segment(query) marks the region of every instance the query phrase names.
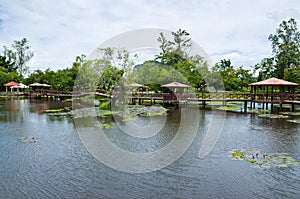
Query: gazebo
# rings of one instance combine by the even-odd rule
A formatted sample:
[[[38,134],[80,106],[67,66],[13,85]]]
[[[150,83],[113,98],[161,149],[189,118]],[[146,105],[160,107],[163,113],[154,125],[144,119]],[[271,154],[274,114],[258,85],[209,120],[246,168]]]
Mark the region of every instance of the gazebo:
[[[263,103],[263,107],[264,109],[264,104],[268,105],[268,103],[271,103],[271,109],[273,108],[273,104],[276,103],[280,104],[280,109],[282,109],[282,105],[284,101],[284,100],[288,100],[292,99],[295,93],[295,88],[299,85],[296,83],[290,82],[280,79],[272,77],[272,78],[258,82],[250,84],[249,84],[251,88],[250,94],[251,98],[251,108],[252,106],[252,102],[255,108],[255,102]],[[262,87],[263,92],[258,93],[257,89],[258,87]],[[292,106],[292,109],[294,109],[294,106]],[[270,87],[271,91],[269,92]]]
[[[172,94],[168,96],[169,95],[165,95],[164,98],[165,101],[171,100],[169,101],[182,101],[186,102],[187,100],[187,96],[186,96],[182,94],[179,95],[176,90],[174,90],[178,88],[181,89],[190,88],[190,86],[179,82],[170,82],[172,83],[165,84],[160,87],[163,87],[168,88],[172,90],[173,92]],[[177,93],[176,95],[173,94]],[[182,92],[183,94],[183,89]]]
[[[13,81],[9,82],[3,85],[6,87],[6,92],[8,92],[8,87],[10,87],[11,88],[11,92],[12,92],[12,87],[15,86],[19,86],[21,85]]]
[[[37,83],[39,82],[35,82],[35,83],[29,85],[29,87],[32,87],[33,89],[37,89],[50,88],[51,86],[52,85]]]

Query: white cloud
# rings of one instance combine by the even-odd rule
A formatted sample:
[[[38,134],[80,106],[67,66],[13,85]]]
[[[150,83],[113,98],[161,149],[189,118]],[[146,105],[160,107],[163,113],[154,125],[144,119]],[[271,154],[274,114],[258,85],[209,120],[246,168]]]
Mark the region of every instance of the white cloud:
[[[33,69],[39,68],[44,69],[48,67],[59,68],[70,67],[76,56],[82,53],[89,54],[100,44],[115,35],[128,31],[141,28],[162,28],[171,30],[184,29],[191,33],[192,39],[196,42],[217,62],[223,57],[230,57],[234,65],[250,66],[255,64],[271,53],[270,44],[267,39],[270,33],[274,33],[280,22],[285,18],[294,17],[300,24],[300,3],[296,0],[283,1],[279,0],[275,2],[270,0],[262,1],[215,0],[211,1],[206,0],[200,1],[193,0],[187,1],[180,0],[168,1],[161,1],[157,0],[149,1],[143,0],[139,1],[123,0],[101,0],[37,1],[26,1],[16,0],[8,1],[0,0],[0,31],[1,45],[9,46],[13,40],[18,40],[24,37],[28,38],[35,53],[34,57],[31,63]]]

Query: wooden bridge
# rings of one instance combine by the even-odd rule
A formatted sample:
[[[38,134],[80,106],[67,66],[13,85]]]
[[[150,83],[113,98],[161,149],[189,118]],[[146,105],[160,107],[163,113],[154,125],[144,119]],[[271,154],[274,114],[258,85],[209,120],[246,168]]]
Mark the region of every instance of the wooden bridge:
[[[282,93],[265,94],[263,93],[237,92],[215,92],[195,94],[196,93],[183,93],[179,94],[163,93],[151,93],[142,92],[138,93],[126,93],[130,104],[154,104],[159,103],[167,106],[173,104],[173,105],[186,104],[190,102],[197,102],[201,103],[204,108],[208,102],[221,102],[224,106],[228,102],[243,102],[245,111],[249,104],[251,108],[255,108],[257,102],[261,104],[263,109],[268,107],[268,104],[271,104],[271,110],[274,104],[279,104],[281,110],[284,104],[290,104],[293,111],[294,111],[296,105],[300,105],[300,94]],[[62,92],[46,90],[37,90],[33,91],[26,91],[22,94],[31,98],[41,98],[48,99],[61,100],[69,98],[78,98],[86,96],[91,95],[99,96],[107,98],[113,98],[113,96],[103,93],[90,91],[82,92]],[[115,98],[117,95],[115,92]]]
[[[110,98],[111,96],[104,93],[90,91],[82,92],[63,92],[59,91],[43,90],[33,90],[29,91],[24,91],[23,94],[24,96],[28,96],[30,98],[43,98],[48,99],[61,100],[69,98],[78,98],[91,95],[102,96],[100,97]]]

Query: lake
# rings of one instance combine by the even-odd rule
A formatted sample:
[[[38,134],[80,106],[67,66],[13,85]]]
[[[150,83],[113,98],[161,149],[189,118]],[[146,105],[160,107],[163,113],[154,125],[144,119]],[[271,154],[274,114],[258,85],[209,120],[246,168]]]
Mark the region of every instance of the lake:
[[[43,112],[48,109],[69,106],[72,104],[56,101],[12,100],[4,98],[0,100],[0,198],[7,198],[299,198],[300,192],[300,165],[287,167],[275,167],[267,169],[253,168],[249,162],[231,160],[229,151],[242,148],[259,150],[268,153],[286,153],[300,162],[300,124],[289,123],[285,118],[277,119],[261,118],[254,114],[234,113],[226,113],[220,136],[209,154],[203,158],[199,158],[199,152],[207,131],[210,127],[214,112],[209,110],[188,109],[180,111],[176,110],[169,112],[167,116],[147,117],[135,117],[128,121],[121,124],[111,121],[112,128],[102,129],[106,139],[123,150],[133,153],[147,153],[151,154],[173,141],[178,131],[181,121],[187,120],[197,114],[197,120],[196,132],[191,143],[182,154],[170,164],[163,168],[147,172],[126,172],[121,169],[111,168],[108,163],[100,161],[89,153],[90,149],[86,147],[84,137],[97,128],[97,124],[89,125],[90,120],[81,127],[87,134],[78,133],[78,126],[71,116],[52,116]],[[145,138],[129,134],[138,132],[122,132],[131,121],[144,127]],[[153,163],[144,158],[127,164],[142,168]],[[109,158],[104,147],[102,157],[109,159],[113,162],[119,161],[112,152]],[[27,142],[19,139],[27,136],[33,136],[37,138],[37,142]],[[152,123],[159,133],[152,135],[147,126]],[[189,129],[183,129],[181,140],[191,135]],[[120,166],[126,169],[126,164]],[[300,116],[293,116],[296,120]]]

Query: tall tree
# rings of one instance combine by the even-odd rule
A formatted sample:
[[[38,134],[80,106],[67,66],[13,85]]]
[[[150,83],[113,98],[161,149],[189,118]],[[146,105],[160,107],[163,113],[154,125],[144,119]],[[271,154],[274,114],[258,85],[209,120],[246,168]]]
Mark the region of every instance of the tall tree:
[[[189,54],[188,50],[192,45],[191,38],[188,36],[190,35],[187,31],[179,29],[178,31],[174,32],[171,33],[174,39],[170,40],[169,40],[165,37],[163,33],[160,33],[160,34],[157,40],[160,44],[160,48],[161,50],[160,54],[156,56],[156,60],[160,60],[161,63],[164,64],[172,65],[179,61],[183,61],[188,58],[188,54]]]
[[[4,55],[9,58],[9,60],[13,62],[18,71],[20,75],[21,76],[22,76],[29,71],[29,67],[27,65],[28,61],[33,57],[34,53],[31,51],[30,50],[31,46],[29,46],[28,41],[26,38],[23,38],[23,39],[19,41],[15,40],[11,46],[12,49],[7,48],[9,47],[4,46]]]
[[[274,66],[275,64],[274,76],[278,77],[279,78],[283,78],[284,76],[284,70],[292,66],[298,66],[300,63],[300,34],[297,28],[297,24],[295,20],[295,19],[292,18],[287,21],[284,20],[279,26],[278,30],[277,28],[275,34],[270,34],[268,38],[268,39],[271,43],[272,49],[272,51],[274,55]]]
[[[157,40],[160,44],[160,54],[156,56],[155,61],[159,61],[162,66],[170,66],[174,70],[178,72],[190,83],[192,87],[196,88],[200,88],[205,83],[205,79],[207,79],[209,71],[207,61],[203,57],[199,55],[191,56],[190,53],[192,42],[189,33],[185,30],[180,29],[177,31],[171,33],[173,37],[169,40],[165,37],[163,33],[160,34]]]

